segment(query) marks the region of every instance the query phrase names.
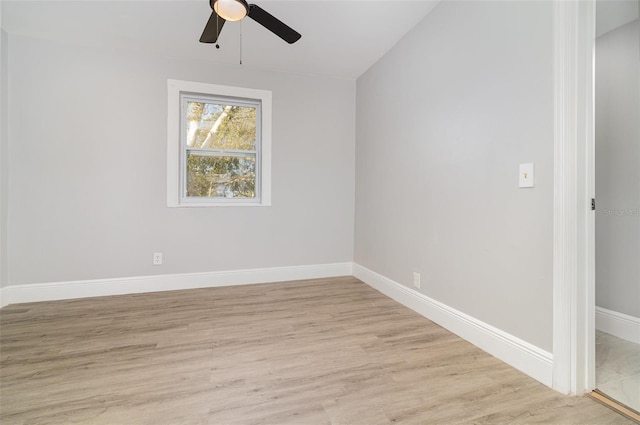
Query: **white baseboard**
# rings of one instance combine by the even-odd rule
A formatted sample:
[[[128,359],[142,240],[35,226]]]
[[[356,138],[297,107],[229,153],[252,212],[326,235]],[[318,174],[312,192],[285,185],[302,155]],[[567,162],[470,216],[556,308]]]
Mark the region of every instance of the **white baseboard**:
[[[517,369],[548,386],[552,386],[552,378],[553,358],[552,354],[516,337],[446,305],[414,290],[381,275],[358,264],[353,264],[353,275],[372,287],[407,307],[415,311]]]
[[[595,316],[596,330],[604,332],[637,344],[640,344],[640,318],[635,317],[596,306]]]
[[[78,281],[28,284],[8,286],[0,289],[0,308],[10,304],[103,296],[200,288],[275,282],[352,275],[352,262],[256,269],[212,272],[134,277]]]

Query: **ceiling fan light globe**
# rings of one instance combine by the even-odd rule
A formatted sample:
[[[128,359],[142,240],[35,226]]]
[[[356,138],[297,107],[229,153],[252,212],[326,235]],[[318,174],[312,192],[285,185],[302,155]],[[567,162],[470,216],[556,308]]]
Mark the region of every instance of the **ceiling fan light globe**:
[[[236,21],[240,20],[246,16],[248,12],[248,6],[246,1],[238,0],[215,0],[213,4],[213,8],[218,15],[228,21]]]

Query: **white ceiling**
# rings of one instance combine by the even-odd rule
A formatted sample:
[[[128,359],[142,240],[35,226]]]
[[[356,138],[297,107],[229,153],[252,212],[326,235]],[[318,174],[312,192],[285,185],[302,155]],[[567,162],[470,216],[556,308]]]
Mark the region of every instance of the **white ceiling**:
[[[600,36],[610,31],[637,19],[639,15],[640,3],[638,0],[596,0],[596,36]]]
[[[243,66],[279,71],[350,78],[357,78],[379,59],[405,34],[433,9],[437,2],[432,0],[323,0],[251,0],[302,34],[302,39],[291,46],[250,19],[226,24],[218,42],[221,47],[218,51],[214,45],[199,43],[199,38],[211,11],[207,0],[117,0],[106,1],[84,0],[52,0],[44,1],[22,0],[3,0],[0,4],[2,28],[10,34],[18,34],[87,46],[126,50],[167,57],[195,59],[234,64],[238,64],[240,59],[240,27],[242,32],[242,52]]]

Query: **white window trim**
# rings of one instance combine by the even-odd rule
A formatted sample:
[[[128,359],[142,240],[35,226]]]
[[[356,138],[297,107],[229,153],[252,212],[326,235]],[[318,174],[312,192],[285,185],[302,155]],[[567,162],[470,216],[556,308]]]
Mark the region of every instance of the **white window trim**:
[[[167,138],[167,206],[172,207],[213,207],[236,206],[271,206],[271,170],[272,96],[271,91],[261,90],[169,79],[167,83],[168,95]],[[244,200],[236,202],[225,200],[225,202],[199,201],[187,202],[181,198],[181,137],[180,133],[181,113],[180,107],[182,93],[252,99],[261,101],[261,119],[260,174],[259,178],[261,194],[258,201],[250,202]]]

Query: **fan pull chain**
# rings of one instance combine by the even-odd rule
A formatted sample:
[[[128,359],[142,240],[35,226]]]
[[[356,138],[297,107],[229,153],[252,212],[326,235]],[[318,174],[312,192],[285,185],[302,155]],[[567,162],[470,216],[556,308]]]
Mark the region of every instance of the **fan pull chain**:
[[[219,22],[219,17],[216,17],[216,32],[217,36],[216,37],[216,41],[219,37],[220,33]],[[216,42],[216,45],[215,44],[216,49],[220,49],[220,47],[218,43]]]
[[[242,65],[242,20],[240,20],[240,45],[239,49],[240,51],[240,55],[239,64]]]

